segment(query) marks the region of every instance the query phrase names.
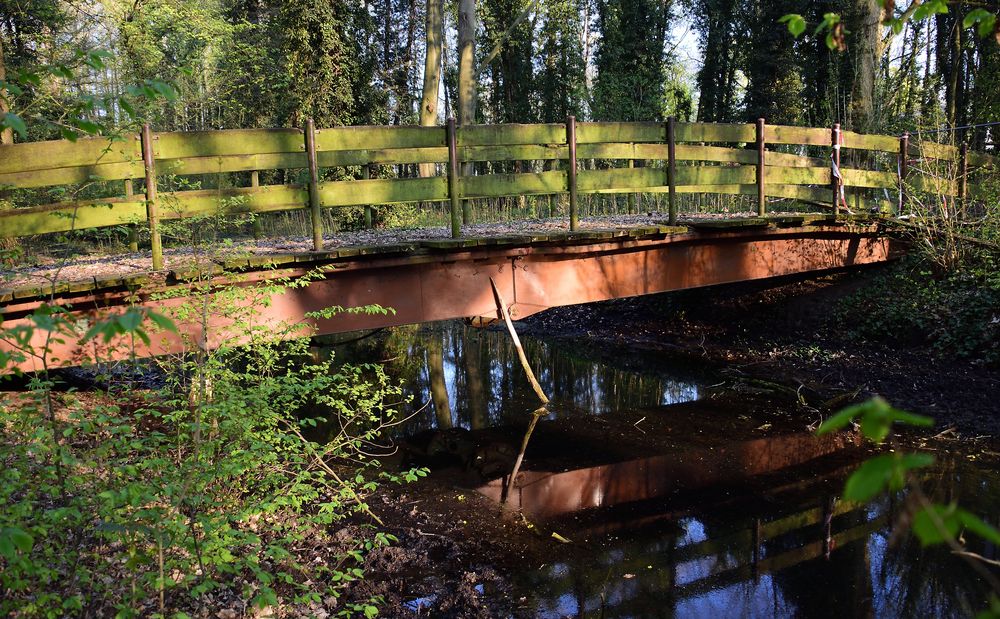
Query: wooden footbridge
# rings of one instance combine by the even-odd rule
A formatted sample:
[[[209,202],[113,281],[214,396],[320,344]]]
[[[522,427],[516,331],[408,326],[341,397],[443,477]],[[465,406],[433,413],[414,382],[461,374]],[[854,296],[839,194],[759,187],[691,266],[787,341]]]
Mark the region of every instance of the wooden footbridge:
[[[242,305],[252,306],[254,327],[268,329],[282,322],[308,324],[323,333],[463,317],[496,315],[489,279],[493,277],[516,319],[550,307],[798,273],[826,271],[890,260],[902,246],[882,233],[881,219],[925,202],[957,214],[977,199],[973,174],[986,174],[996,165],[991,157],[933,142],[824,129],[749,124],[653,123],[577,123],[571,118],[564,124],[424,127],[355,127],[222,131],[191,133],[153,133],[148,126],[138,135],[0,146],[0,186],[15,188],[17,197],[39,195],[38,188],[57,186],[65,202],[0,210],[0,239],[120,226],[149,238],[148,268],[136,275],[112,273],[0,290],[0,314],[5,328],[32,325],[31,314],[45,305],[65,308],[81,333],[98,318],[137,305],[168,312],[186,302],[198,290],[236,286],[249,292]],[[164,221],[291,210],[307,210],[312,224],[312,250],[289,254],[247,253],[193,266],[165,264],[161,234]],[[451,238],[344,247],[323,239],[323,209],[410,202],[448,204]],[[469,200],[507,196],[556,196],[568,198],[564,213],[547,213],[563,220],[563,230],[537,230],[530,224],[517,225],[515,234],[470,237],[462,233]],[[664,216],[647,216],[642,225],[588,226],[580,218],[580,194],[635,193],[668,195]],[[181,321],[184,338],[168,335],[127,350],[97,352],[105,358],[178,352],[193,342],[210,347],[232,343],[231,317],[216,315],[204,320]],[[681,209],[683,194],[749,195],[756,207],[752,217],[706,219]],[[94,356],[93,342],[83,347],[71,335],[53,338],[36,331],[34,346],[48,345],[49,364],[72,365]],[[309,314],[331,306],[351,307],[370,304],[393,308],[390,314],[344,314],[319,319]],[[796,209],[823,213],[768,214],[776,198]],[[410,174],[417,164],[436,164],[441,174],[421,177]],[[216,187],[163,191],[180,185],[178,178]],[[29,355],[19,367],[34,370],[41,361]],[[26,344],[5,339],[0,350],[11,351]],[[286,286],[304,275],[310,284]]]

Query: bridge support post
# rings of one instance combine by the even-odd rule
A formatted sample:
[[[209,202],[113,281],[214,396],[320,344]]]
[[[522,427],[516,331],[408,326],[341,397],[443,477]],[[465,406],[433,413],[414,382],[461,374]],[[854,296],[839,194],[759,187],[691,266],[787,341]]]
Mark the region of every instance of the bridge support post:
[[[637,207],[637,200],[638,192],[632,191],[627,194],[627,204],[628,214],[632,214],[634,210],[636,214],[640,213]],[[635,159],[628,159],[628,169],[635,169]],[[630,149],[634,152],[634,142],[629,144]]]
[[[578,226],[577,191],[577,162],[576,139],[576,123],[575,116],[569,115],[566,122],[568,154],[567,175],[569,198],[569,208],[570,228],[571,232],[577,230]]]
[[[459,238],[461,234],[462,213],[458,185],[458,173],[456,122],[452,116],[447,122],[447,137],[449,161],[448,166],[448,190],[450,201],[451,233],[452,238]]]
[[[152,143],[153,138],[149,123],[143,125],[141,136],[141,143],[145,174],[145,190],[147,219],[150,231],[152,259],[152,266],[154,270],[160,270],[164,266],[162,250],[162,243],[159,228],[159,223],[156,180],[154,152]]]
[[[319,183],[317,158],[315,140],[315,128],[313,119],[309,117],[306,121],[304,133],[306,154],[310,178],[309,183],[309,201],[314,251],[321,251],[323,247],[323,237],[322,216],[318,188]]]
[[[672,116],[668,118],[666,126],[666,137],[668,149],[667,175],[668,191],[668,201],[669,225],[676,225],[678,213],[676,197],[676,118]]]
[[[766,213],[766,204],[765,181],[766,168],[765,155],[765,119],[761,118],[757,120],[756,127],[757,165],[756,175],[758,200],[758,216],[763,217]]]

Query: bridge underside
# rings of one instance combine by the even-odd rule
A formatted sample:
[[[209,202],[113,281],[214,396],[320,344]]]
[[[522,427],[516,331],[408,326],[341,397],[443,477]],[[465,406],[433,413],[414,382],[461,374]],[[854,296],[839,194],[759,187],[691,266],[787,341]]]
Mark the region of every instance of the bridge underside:
[[[138,342],[112,348],[80,345],[74,336],[61,343],[49,343],[49,367],[77,365],[95,357],[109,359],[177,353],[198,346],[234,345],[246,340],[244,325],[250,321],[260,333],[303,334],[303,323],[323,334],[467,317],[496,317],[496,308],[489,280],[493,278],[516,319],[553,307],[801,273],[813,273],[886,261],[896,257],[903,249],[871,225],[820,223],[814,225],[729,227],[707,227],[679,233],[663,231],[636,235],[627,231],[566,235],[558,242],[523,237],[471,246],[467,243],[395,253],[390,250],[369,255],[335,254],[300,256],[293,262],[241,273],[218,273],[211,282],[216,286],[235,285],[247,293],[221,310],[208,311],[207,336],[198,311],[189,319],[176,318],[182,335],[160,334],[148,345]],[[54,295],[48,302],[67,307],[80,334],[95,321],[135,304],[179,317],[178,309],[191,302],[193,285],[174,274],[157,280],[148,277],[138,289],[125,283]],[[43,299],[8,300],[1,308],[5,328],[25,323]],[[386,314],[339,314],[325,319],[306,316],[332,306],[352,307],[376,304],[396,311]],[[307,286],[275,290],[272,285],[322,270]],[[30,357],[19,364],[25,372],[41,368],[40,358]],[[32,344],[40,351],[47,334],[35,333]],[[0,349],[12,351],[13,343],[0,341]],[[280,324],[297,325],[287,333]]]

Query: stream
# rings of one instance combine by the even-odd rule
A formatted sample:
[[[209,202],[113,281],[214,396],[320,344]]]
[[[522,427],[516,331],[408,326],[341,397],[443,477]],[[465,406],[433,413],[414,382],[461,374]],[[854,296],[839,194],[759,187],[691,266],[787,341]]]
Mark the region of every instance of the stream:
[[[386,467],[428,466],[432,472],[427,482],[478,493],[496,502],[505,499],[507,513],[523,519],[546,545],[547,560],[509,573],[513,594],[525,616],[552,617],[852,617],[971,616],[987,606],[989,587],[966,561],[942,548],[922,549],[913,537],[896,530],[907,497],[887,494],[866,505],[839,499],[846,478],[869,454],[855,433],[814,436],[815,423],[793,403],[724,381],[715,370],[680,366],[653,356],[577,349],[563,341],[523,336],[526,355],[551,403],[533,431],[515,484],[508,486],[510,470],[538,401],[524,376],[507,332],[451,322],[387,330],[357,341],[317,340],[318,351],[353,362],[381,362],[411,400],[401,408],[406,421],[390,430],[401,449],[386,461]],[[955,501],[993,524],[1000,525],[1000,473],[965,456],[938,452],[936,465],[920,478],[925,493],[940,502]],[[428,593],[407,605],[417,616],[443,586],[429,574],[424,588]],[[970,534],[967,549],[991,559],[1000,558],[1000,550]],[[480,587],[483,596],[499,594]]]

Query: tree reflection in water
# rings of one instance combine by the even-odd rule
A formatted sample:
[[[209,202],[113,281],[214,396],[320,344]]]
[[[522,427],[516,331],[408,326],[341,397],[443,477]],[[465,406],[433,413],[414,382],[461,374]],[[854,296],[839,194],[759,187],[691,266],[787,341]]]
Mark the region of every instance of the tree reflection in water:
[[[394,328],[346,347],[336,347],[336,353],[346,361],[386,361],[386,371],[402,383],[407,394],[413,396],[413,411],[427,403],[431,404],[399,432],[413,434],[425,429],[455,427],[478,429],[510,423],[522,426],[528,414],[537,407],[537,399],[524,377],[508,335],[504,331],[478,329],[454,321],[437,324]],[[523,337],[525,352],[544,390],[554,400],[551,409],[567,413],[602,414],[616,411],[692,401],[699,397],[699,387],[694,379],[673,380],[654,375],[619,369],[570,350],[565,345]],[[336,338],[319,338],[320,346],[333,346]]]

